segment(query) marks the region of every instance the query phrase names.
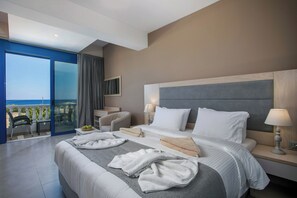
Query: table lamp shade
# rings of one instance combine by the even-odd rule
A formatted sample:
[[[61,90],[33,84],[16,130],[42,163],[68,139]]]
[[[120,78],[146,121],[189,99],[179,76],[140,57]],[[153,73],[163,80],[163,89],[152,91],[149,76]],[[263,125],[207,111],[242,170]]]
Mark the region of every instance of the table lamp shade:
[[[276,126],[291,126],[292,124],[291,119],[287,110],[285,109],[271,109],[265,121],[265,124]]]
[[[154,105],[152,104],[146,104],[144,111],[144,112],[149,113],[150,112],[154,112]]]

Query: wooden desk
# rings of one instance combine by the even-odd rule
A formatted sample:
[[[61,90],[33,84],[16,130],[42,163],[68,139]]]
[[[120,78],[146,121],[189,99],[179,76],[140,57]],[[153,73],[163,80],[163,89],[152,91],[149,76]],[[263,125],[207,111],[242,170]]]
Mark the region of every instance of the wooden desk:
[[[118,107],[104,107],[104,109],[94,110],[94,127],[98,129],[100,128],[99,125],[99,118],[107,115],[113,113],[120,112],[120,108]]]
[[[257,160],[266,172],[266,173],[291,180],[296,181],[297,183],[297,151],[288,150],[284,149],[286,153],[286,155],[278,155],[271,152],[273,148],[274,147],[263,145],[259,145],[258,143],[252,152],[253,155]]]

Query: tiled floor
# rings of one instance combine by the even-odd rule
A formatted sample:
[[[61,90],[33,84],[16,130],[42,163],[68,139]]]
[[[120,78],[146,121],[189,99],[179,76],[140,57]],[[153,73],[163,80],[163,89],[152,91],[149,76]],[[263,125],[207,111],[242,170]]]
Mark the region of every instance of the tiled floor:
[[[46,136],[50,136],[51,135],[50,131],[46,131],[48,132],[40,132],[40,135],[38,135],[35,131],[33,134],[33,138],[32,135],[30,133],[26,133],[14,134],[12,138],[11,140],[10,134],[7,134],[7,142],[13,141],[17,140],[16,141],[20,140],[29,139],[40,137]]]
[[[71,138],[75,134],[66,135],[34,139],[12,142],[0,146],[0,198],[64,198],[64,196],[58,180],[58,170],[56,165],[54,162],[54,148],[57,143],[65,139]],[[277,184],[272,183],[263,191],[257,191],[253,190],[250,197],[263,198],[269,197],[270,198],[283,198],[296,197],[296,183],[281,180],[276,182]]]
[[[249,197],[262,198],[296,198],[297,190],[296,188],[297,184],[296,182],[291,181],[274,176],[270,175],[269,174],[270,181],[271,181],[267,187],[263,190],[260,191],[251,189],[250,194],[252,195]]]
[[[56,165],[54,162],[54,148],[56,144],[62,140],[72,137],[73,134],[69,135],[65,135],[52,137],[48,137],[28,140],[13,142],[8,143],[0,146],[0,198],[59,198],[64,197],[58,179],[58,170]]]

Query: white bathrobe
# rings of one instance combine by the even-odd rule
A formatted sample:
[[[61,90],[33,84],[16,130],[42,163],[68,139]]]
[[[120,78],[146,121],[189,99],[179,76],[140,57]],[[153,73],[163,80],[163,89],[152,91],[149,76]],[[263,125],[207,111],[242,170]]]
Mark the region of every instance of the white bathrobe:
[[[127,176],[134,177],[139,177],[138,182],[142,191],[147,193],[157,191],[166,190],[173,187],[183,187],[189,184],[195,177],[198,172],[198,165],[197,161],[194,161],[180,158],[174,155],[167,153],[154,149],[142,149],[136,152],[131,152],[123,155],[119,155],[115,156],[113,160],[108,164],[109,167],[114,168],[122,169]]]
[[[127,140],[123,138],[115,138],[111,132],[103,132],[105,133],[99,132],[94,132],[94,133],[83,135],[76,136],[72,138],[73,142],[76,146],[77,148],[88,149],[103,149],[112,147],[117,146],[125,142]]]

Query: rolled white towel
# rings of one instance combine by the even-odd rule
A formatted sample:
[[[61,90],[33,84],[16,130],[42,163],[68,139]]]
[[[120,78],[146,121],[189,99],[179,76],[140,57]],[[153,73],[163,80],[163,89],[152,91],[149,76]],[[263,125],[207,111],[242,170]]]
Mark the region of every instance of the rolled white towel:
[[[142,171],[146,169],[148,167],[153,163],[165,160],[173,159],[177,159],[177,157],[171,154],[163,152],[156,150],[153,151],[155,152],[148,153],[144,156],[139,156],[136,158],[132,160],[122,168],[122,169],[127,176],[136,177],[138,177]]]
[[[144,170],[139,176],[138,182],[142,191],[146,193],[165,190],[169,189],[173,187],[185,187],[194,179],[198,172],[198,163],[194,161],[184,159],[180,159],[174,160],[165,160],[156,162],[151,164],[151,166]]]

